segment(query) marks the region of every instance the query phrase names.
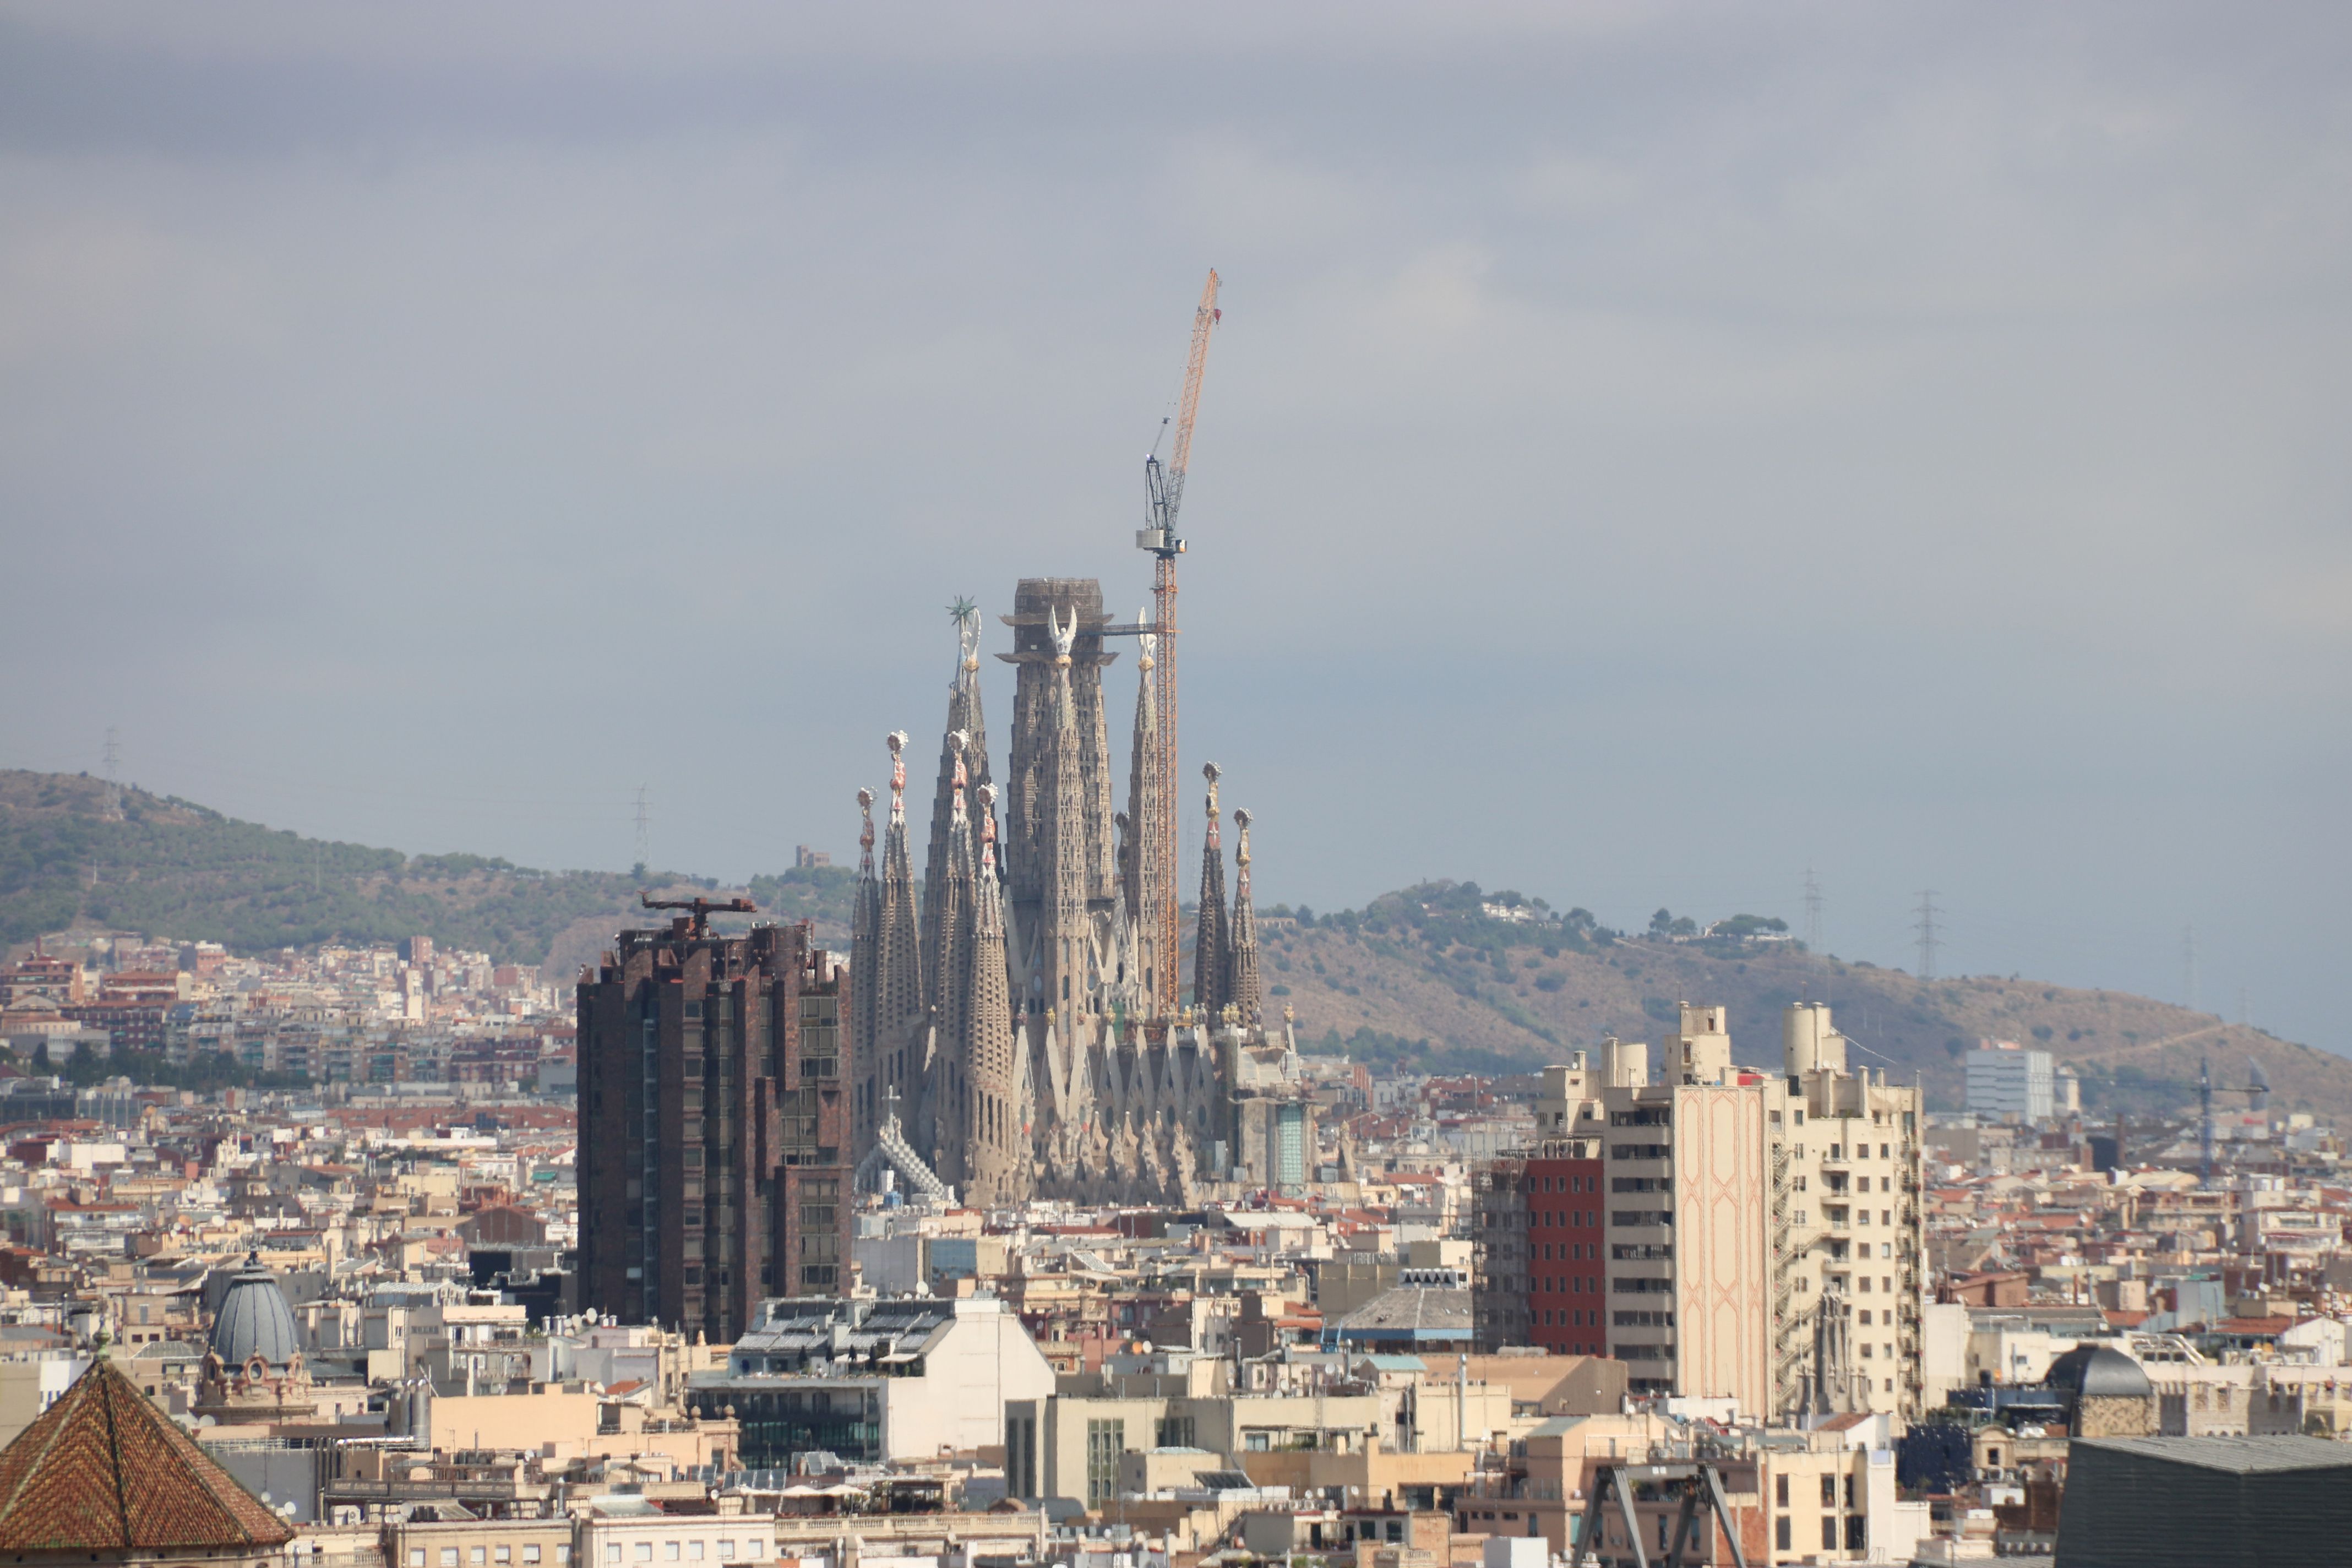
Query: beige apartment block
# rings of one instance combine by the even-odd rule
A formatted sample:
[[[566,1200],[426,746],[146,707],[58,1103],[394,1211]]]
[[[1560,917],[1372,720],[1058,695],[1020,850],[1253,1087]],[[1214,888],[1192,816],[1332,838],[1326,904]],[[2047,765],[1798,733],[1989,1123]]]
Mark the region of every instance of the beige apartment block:
[[[726,1564],[768,1564],[775,1558],[776,1519],[772,1515],[746,1513],[663,1514],[641,1498],[597,1498],[575,1522],[573,1543],[578,1568],[646,1568],[649,1565],[719,1568]],[[731,1500],[720,1499],[722,1510]]]
[[[1849,1063],[1849,1041],[1834,1028],[1827,1004],[1796,1003],[1783,1010],[1780,1069],[1738,1065],[1722,1008],[1684,1004],[1678,1031],[1662,1045],[1663,1082],[1653,1083],[1647,1046],[1614,1040],[1546,1071],[1537,1118],[1541,1150],[1559,1158],[1591,1162],[1600,1173],[1608,1354],[1626,1363],[1632,1393],[1734,1398],[1744,1415],[1782,1420],[1805,1413],[1885,1412],[1916,1418],[1923,1400],[1919,1090]]]
[[[566,1568],[571,1563],[574,1529],[572,1519],[558,1517],[547,1519],[482,1519],[425,1522],[392,1522],[383,1527],[384,1568]]]

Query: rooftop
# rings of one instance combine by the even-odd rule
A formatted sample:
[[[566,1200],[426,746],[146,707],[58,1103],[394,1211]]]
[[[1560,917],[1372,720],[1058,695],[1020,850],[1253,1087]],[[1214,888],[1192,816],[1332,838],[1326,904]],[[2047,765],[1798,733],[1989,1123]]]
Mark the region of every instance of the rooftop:
[[[238,1551],[281,1545],[296,1531],[249,1493],[132,1385],[110,1362],[100,1359],[0,1454],[0,1551],[115,1552],[224,1548]]]
[[[2352,1445],[2305,1436],[2251,1436],[2087,1438],[2075,1440],[2077,1447],[2097,1448],[2207,1469],[2242,1473],[2329,1469],[2352,1470]]]

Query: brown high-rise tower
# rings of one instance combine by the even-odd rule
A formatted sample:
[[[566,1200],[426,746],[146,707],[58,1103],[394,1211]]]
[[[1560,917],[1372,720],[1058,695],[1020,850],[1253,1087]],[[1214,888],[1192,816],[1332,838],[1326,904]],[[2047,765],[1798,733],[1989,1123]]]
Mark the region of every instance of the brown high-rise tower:
[[[631,931],[577,985],[582,1304],[630,1323],[656,1323],[731,1342],[752,1320],[754,1304],[765,1296],[832,1293],[848,1286],[850,1116],[837,972],[829,955],[809,948],[805,926],[761,925],[743,934],[709,933],[698,913],[662,930]]]

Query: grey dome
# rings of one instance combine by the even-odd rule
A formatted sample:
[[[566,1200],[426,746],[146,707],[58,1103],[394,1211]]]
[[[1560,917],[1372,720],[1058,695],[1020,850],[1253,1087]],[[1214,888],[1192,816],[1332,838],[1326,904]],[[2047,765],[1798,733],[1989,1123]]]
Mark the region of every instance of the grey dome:
[[[299,1339],[294,1317],[274,1275],[258,1262],[257,1255],[249,1254],[245,1268],[234,1276],[218,1310],[209,1345],[231,1369],[244,1365],[257,1354],[273,1368],[286,1368],[299,1352]]]
[[[2144,1369],[2129,1356],[2107,1345],[2081,1344],[2054,1360],[2044,1381],[2044,1387],[2070,1392],[2077,1397],[2115,1397],[2146,1399],[2153,1394],[2152,1384]]]

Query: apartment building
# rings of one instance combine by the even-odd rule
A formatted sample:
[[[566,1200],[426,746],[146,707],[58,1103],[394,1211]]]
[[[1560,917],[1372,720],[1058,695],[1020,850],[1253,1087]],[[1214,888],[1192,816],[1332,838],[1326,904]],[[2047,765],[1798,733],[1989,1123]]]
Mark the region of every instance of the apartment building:
[[[851,1157],[837,966],[809,942],[805,926],[759,925],[742,935],[712,934],[699,908],[664,931],[630,931],[578,986],[580,1253],[583,1303],[628,1323],[661,1322],[730,1342],[741,1333],[764,1297],[838,1293],[848,1287]]]
[[[1005,1442],[1008,1401],[1047,1398],[1055,1389],[1054,1369],[1004,1300],[987,1297],[803,1299],[763,1301],[760,1317],[731,1347],[725,1370],[693,1376],[687,1390],[687,1405],[706,1418],[730,1415],[740,1423],[740,1462],[752,1468],[788,1467],[796,1453],[822,1448],[852,1462],[904,1461],[992,1447]]]
[[[1888,1084],[1883,1072],[1853,1068],[1826,1004],[1798,1003],[1783,1010],[1780,1071],[1736,1065],[1722,1008],[1685,1004],[1654,1084],[1647,1045],[1613,1040],[1545,1071],[1534,1143],[1482,1172],[1475,1196],[1479,1264],[1474,1311],[1481,1350],[1525,1342],[1623,1360],[1633,1393],[1735,1398],[1743,1412],[1784,1418],[1803,1412],[1888,1411],[1911,1418],[1920,1410],[1923,1245],[1919,1203],[1920,1110],[1916,1087]]]

